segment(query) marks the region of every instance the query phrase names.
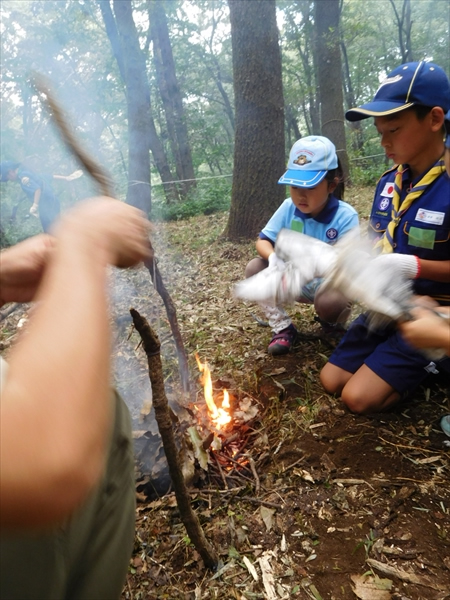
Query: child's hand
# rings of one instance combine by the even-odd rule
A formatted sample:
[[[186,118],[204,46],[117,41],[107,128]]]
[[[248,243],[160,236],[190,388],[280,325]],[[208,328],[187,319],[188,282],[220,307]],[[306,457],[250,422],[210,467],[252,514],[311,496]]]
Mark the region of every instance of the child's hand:
[[[416,307],[410,311],[414,319],[409,321],[399,324],[399,328],[406,341],[417,348],[441,348],[449,352],[450,350],[450,328],[448,320],[436,314],[434,310],[421,307]]]
[[[276,268],[283,271],[286,265],[285,261],[278,257],[276,253],[272,252],[269,256],[268,258],[269,268]]]

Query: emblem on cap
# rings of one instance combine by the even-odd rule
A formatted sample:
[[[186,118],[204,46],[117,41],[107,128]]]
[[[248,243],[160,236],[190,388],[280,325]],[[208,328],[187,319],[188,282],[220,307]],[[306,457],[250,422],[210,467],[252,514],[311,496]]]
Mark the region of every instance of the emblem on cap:
[[[303,166],[306,164],[311,163],[312,161],[308,159],[306,155],[302,154],[301,153],[293,162],[293,163],[298,165]]]

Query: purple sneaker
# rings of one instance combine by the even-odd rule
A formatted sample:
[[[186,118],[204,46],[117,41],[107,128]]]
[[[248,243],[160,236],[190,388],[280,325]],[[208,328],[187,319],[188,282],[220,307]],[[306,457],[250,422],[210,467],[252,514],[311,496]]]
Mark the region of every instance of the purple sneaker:
[[[295,341],[297,335],[297,331],[295,327],[291,324],[286,328],[274,335],[268,347],[268,353],[272,355],[283,355],[289,353],[292,346]]]

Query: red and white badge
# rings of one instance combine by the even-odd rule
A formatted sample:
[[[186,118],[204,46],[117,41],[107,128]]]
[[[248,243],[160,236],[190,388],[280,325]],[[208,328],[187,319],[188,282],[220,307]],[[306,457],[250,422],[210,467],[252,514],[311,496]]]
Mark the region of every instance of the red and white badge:
[[[394,194],[394,183],[392,182],[386,182],[383,190],[381,193],[382,196],[392,198]]]

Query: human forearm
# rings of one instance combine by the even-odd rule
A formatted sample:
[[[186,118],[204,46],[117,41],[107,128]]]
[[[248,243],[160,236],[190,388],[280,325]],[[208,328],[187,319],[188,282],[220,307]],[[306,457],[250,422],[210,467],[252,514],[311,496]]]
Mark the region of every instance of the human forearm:
[[[258,253],[263,259],[268,260],[269,256],[274,252],[274,245],[271,244],[268,240],[259,238],[256,243],[256,249]]]
[[[52,251],[55,242],[54,238],[46,234],[41,234],[28,239],[13,247],[0,251],[0,306],[8,302],[27,302],[33,299],[40,281],[48,259]]]
[[[428,279],[434,281],[446,282],[450,282],[450,261],[443,261],[429,260],[419,259],[420,268],[419,277],[421,278]]]
[[[401,333],[408,343],[418,348],[440,348],[450,355],[450,324],[448,316],[448,311],[443,307],[437,307],[440,313],[447,314],[447,318],[443,318],[435,314],[434,310],[422,307],[418,307],[411,310],[414,320],[408,321],[399,325]]]
[[[55,229],[55,246],[49,256],[36,298],[39,302],[30,320],[27,332],[18,341],[10,356],[10,368],[2,394],[1,410],[0,497],[2,527],[15,528],[54,524],[70,514],[81,502],[98,480],[104,463],[112,417],[109,393],[109,329],[106,294],[107,264],[125,267],[133,265],[149,255],[148,222],[139,211],[121,202],[106,198],[95,198],[81,203],[66,213]]]
[[[38,298],[40,302],[32,319],[26,336],[11,355],[8,379],[2,395],[2,503],[16,509],[17,521],[23,523],[25,513],[31,526],[37,520],[40,524],[65,516],[80,503],[95,483],[102,468],[111,420],[111,408],[109,400],[109,334],[105,290],[106,281],[105,261],[98,249],[84,241],[80,244],[69,235],[59,245],[57,255],[43,281]],[[23,504],[27,500],[20,495],[25,488],[34,502],[25,508]],[[14,525],[14,511],[8,513],[8,525]],[[3,498],[3,490],[8,490],[8,497]]]

